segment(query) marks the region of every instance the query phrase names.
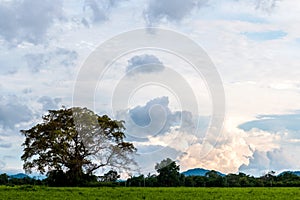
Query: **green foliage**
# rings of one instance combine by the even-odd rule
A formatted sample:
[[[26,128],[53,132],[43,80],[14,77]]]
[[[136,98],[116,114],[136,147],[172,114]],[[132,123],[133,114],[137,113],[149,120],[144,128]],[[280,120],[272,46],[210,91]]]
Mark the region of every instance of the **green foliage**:
[[[43,122],[36,125],[30,129],[20,131],[25,137],[25,141],[23,144],[24,152],[21,158],[24,162],[23,168],[30,173],[34,168],[42,173],[48,172],[49,177],[48,182],[54,185],[81,185],[82,181],[91,178],[94,171],[102,167],[109,167],[130,169],[134,161],[132,155],[136,150],[133,144],[124,141],[125,135],[123,131],[125,131],[124,122],[110,119],[107,115],[99,116],[87,108],[74,107],[69,109],[65,108],[58,110],[50,110],[48,114],[43,117]]]
[[[0,177],[0,185],[4,185],[8,183],[9,176],[8,175],[4,173],[5,174],[1,174]]]
[[[223,177],[219,175],[216,171],[212,170],[206,173],[207,180],[205,186],[212,187],[219,187],[224,186],[224,181]]]
[[[61,170],[54,170],[47,173],[47,178],[43,181],[49,186],[55,186],[59,187],[68,186],[72,185],[74,183],[74,179],[72,179],[71,174],[68,173]],[[97,183],[97,176],[89,174],[83,174],[82,177],[75,177],[77,178],[76,183],[77,181],[77,186],[84,186],[89,185],[95,183]]]
[[[184,186],[187,187],[279,187],[296,186],[300,186],[300,177],[292,173],[287,172],[278,176],[275,176],[275,172],[273,171],[267,173],[263,176],[258,178],[241,173],[237,174],[229,174],[225,176],[222,176],[213,170],[209,171],[203,176],[190,176],[184,177],[184,175],[179,173],[179,165],[176,165],[176,162],[172,160],[168,158],[156,164],[155,168],[159,174],[157,175],[149,175],[145,178],[144,175],[128,178],[126,184],[128,186],[142,187],[140,186],[153,187],[161,187],[159,186],[168,187]]]
[[[128,186],[139,187],[144,186],[144,182],[146,187],[146,180],[144,176],[145,175],[139,175],[141,176],[132,177],[128,179],[127,178],[126,185]],[[156,178],[156,182],[157,184],[157,180]],[[158,185],[154,185],[152,186],[156,186]]]
[[[184,177],[184,175],[181,175],[179,172],[180,168],[179,165],[176,165],[176,162],[171,160],[172,159],[168,158],[164,160],[163,160],[159,163],[156,164],[155,168],[159,174],[157,177],[157,180],[160,186],[163,186],[170,187],[183,185]]]
[[[38,180],[33,178],[28,177],[20,178],[11,178],[6,174],[0,174],[0,185],[14,186],[15,185],[42,185],[44,182],[42,180]]]
[[[100,179],[102,182],[116,182],[119,177],[120,179],[120,175],[118,175],[117,171],[113,170],[111,170],[105,174],[103,175],[105,176],[101,176]]]

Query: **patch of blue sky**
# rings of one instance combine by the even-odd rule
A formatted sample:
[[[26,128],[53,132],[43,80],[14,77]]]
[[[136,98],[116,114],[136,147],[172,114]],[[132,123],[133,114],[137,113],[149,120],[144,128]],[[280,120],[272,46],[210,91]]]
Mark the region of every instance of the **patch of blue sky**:
[[[275,30],[277,31],[272,31],[256,32],[243,32],[242,34],[246,36],[248,38],[252,40],[259,41],[264,41],[280,39],[288,35],[287,34],[287,33],[283,31],[279,30]]]

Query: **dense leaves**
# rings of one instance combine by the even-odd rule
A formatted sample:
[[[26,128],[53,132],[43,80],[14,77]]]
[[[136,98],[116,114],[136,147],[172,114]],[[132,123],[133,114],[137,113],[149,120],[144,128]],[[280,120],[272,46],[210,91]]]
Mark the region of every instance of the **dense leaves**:
[[[99,177],[100,181],[105,182],[116,182],[119,177],[120,179],[120,175],[118,175],[117,171],[113,170],[110,170],[110,171],[104,174],[104,176],[101,176]]]
[[[173,186],[179,186],[182,184],[184,177],[184,176],[179,173],[180,168],[179,165],[176,165],[176,162],[171,160],[172,159],[168,158],[156,164],[155,168],[159,174],[157,177],[157,180],[160,186],[172,187]]]
[[[59,179],[69,185],[78,185],[88,177],[92,177],[94,171],[102,167],[108,167],[120,169],[129,169],[134,163],[133,158],[133,154],[136,150],[133,144],[124,141],[125,136],[124,131],[125,129],[123,121],[112,120],[107,115],[99,116],[87,108],[74,107],[69,109],[65,108],[58,110],[50,110],[48,114],[43,117],[43,122],[36,125],[30,129],[20,131],[25,137],[24,148],[24,152],[21,158],[24,162],[23,168],[30,173],[34,168],[42,173],[47,172],[49,177],[55,185]]]

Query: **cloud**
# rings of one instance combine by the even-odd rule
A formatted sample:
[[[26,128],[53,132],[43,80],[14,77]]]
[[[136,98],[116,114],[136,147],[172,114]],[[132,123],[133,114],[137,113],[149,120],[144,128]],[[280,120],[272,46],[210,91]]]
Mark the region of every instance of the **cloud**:
[[[237,173],[241,165],[248,165],[255,151],[259,151],[264,152],[273,151],[280,148],[280,143],[282,135],[278,134],[274,134],[256,129],[246,132],[240,129],[234,127],[230,127],[227,123],[223,131],[219,138],[213,137],[208,133],[202,142],[198,142],[191,145],[187,148],[184,154],[180,157],[178,159],[183,170],[191,168],[201,167],[204,168],[217,170],[226,173]]]
[[[118,0],[85,0],[83,7],[84,15],[84,16],[81,21],[84,26],[86,27],[90,27],[90,24],[95,23],[100,23],[106,21],[109,17],[110,10],[114,7],[115,7],[122,1]]]
[[[128,75],[132,75],[142,73],[150,73],[163,71],[164,69],[163,63],[159,60],[156,56],[147,54],[141,54],[143,55],[138,55],[133,57],[129,60],[128,61],[128,65],[126,68],[126,72]]]
[[[255,151],[250,159],[248,164],[244,164],[239,167],[239,171],[244,173],[251,174],[256,176],[260,176],[263,175],[266,170],[270,170],[269,169],[270,162],[267,156],[267,152]]]
[[[299,167],[299,162],[300,161],[296,162],[289,156],[288,155],[290,154],[286,154],[289,152],[285,152],[283,148],[279,148],[281,149],[276,149],[273,151],[267,152],[267,156],[269,159],[270,160],[270,164],[269,169],[272,169],[278,171],[278,170],[287,169],[292,169],[295,167]]]
[[[8,148],[12,147],[12,143],[4,143],[0,143],[0,148]],[[0,141],[1,142],[1,139]]]
[[[46,111],[56,109],[60,106],[57,105],[61,102],[61,98],[54,98],[54,99],[48,96],[43,96],[38,99],[38,103],[41,103],[43,106],[43,110]]]
[[[270,12],[275,8],[277,4],[280,0],[254,0],[254,2],[257,10],[258,9],[263,10],[263,11]]]
[[[289,154],[282,149],[276,149],[272,151],[255,151],[250,159],[249,164],[244,164],[239,167],[239,171],[257,176],[259,176],[263,175],[267,172],[272,170],[278,173],[279,172],[285,170],[290,170],[297,169],[298,166],[299,168],[299,162],[293,160]]]
[[[300,153],[299,145],[299,130],[300,132],[299,120],[300,116],[299,111],[292,114],[272,115],[259,115],[256,120],[249,121],[237,126],[241,129],[247,132],[269,132],[268,137],[262,138],[260,134],[257,134],[255,138],[248,140],[249,143],[256,143],[256,146],[251,146],[255,150],[253,154],[250,159],[248,164],[244,164],[240,166],[239,170],[248,173],[258,176],[263,174],[268,171],[273,170],[277,172],[285,170],[297,170],[300,166],[300,162],[298,158],[298,154]],[[278,142],[274,143],[275,139]]]
[[[138,163],[141,170],[141,173],[145,174],[150,173],[156,173],[154,169],[156,163],[158,163],[164,159],[169,158],[173,159],[171,160],[176,160],[176,159],[180,153],[179,151],[173,148],[159,145],[141,145],[137,144],[134,146],[136,146],[138,150],[138,154],[136,155],[135,159]]]
[[[221,3],[214,0],[188,0],[184,1],[178,0],[166,0],[162,1],[158,0],[150,0],[148,5],[144,13],[144,17],[148,26],[152,26],[164,20],[179,22],[188,16],[196,9],[205,5],[210,5],[213,7]],[[255,7],[255,9],[270,13],[276,7],[278,0],[253,0],[249,2]],[[233,1],[236,5],[238,1],[244,3],[245,1],[235,0]]]
[[[43,1],[37,0],[26,0],[20,1],[14,0],[9,2],[3,1],[0,5],[0,35],[8,42],[13,44],[17,44],[23,42],[27,42],[35,44],[43,43],[48,30],[53,24],[55,20],[61,18],[62,14],[62,1],[58,0],[47,0]]]
[[[3,169],[6,165],[3,161],[0,160],[0,169]]]
[[[106,13],[103,7],[104,6],[100,4],[95,0],[86,0],[84,4],[83,10],[86,12],[88,12],[89,9],[91,11],[91,15],[90,18],[91,18],[93,22],[99,22],[103,21],[107,19]],[[86,19],[87,18],[83,18],[83,21],[86,23],[88,23]]]
[[[140,105],[132,108],[127,111],[120,112],[117,118],[125,120],[127,141],[128,140],[134,143],[138,150],[138,162],[141,166],[145,167],[144,171],[149,172],[154,169],[149,168],[149,164],[153,164],[153,162],[158,162],[165,158],[169,157],[175,160],[182,156],[190,146],[201,141],[209,122],[208,117],[196,118],[190,111],[172,111],[169,106],[169,98],[166,96],[155,98],[149,101],[144,105]],[[197,126],[197,120],[200,120],[198,128]]]
[[[37,53],[39,54],[26,54],[25,57],[27,63],[28,69],[29,67],[32,72],[39,72],[41,67],[45,66],[45,61],[46,63],[45,56],[45,55],[41,53]]]
[[[129,115],[133,121],[133,122],[139,126],[143,126],[144,127],[150,125],[151,121],[150,110],[156,105],[160,105],[163,109],[167,116],[168,115],[171,113],[171,112],[169,108],[168,107],[169,102],[168,97],[163,97],[159,98],[156,98],[146,103],[146,105],[142,106],[137,106],[132,109],[129,110]],[[155,115],[155,117],[159,117],[159,115]]]
[[[193,132],[196,127],[195,119],[194,119],[192,114],[188,111],[171,111],[169,107],[169,98],[166,96],[155,98],[149,101],[143,106],[137,106],[131,109],[127,110],[119,111],[117,118],[124,119],[126,123],[127,131],[132,138],[139,139],[146,139],[150,137],[157,137],[158,135],[162,135],[170,131],[173,126],[173,130],[182,131],[189,131]]]
[[[16,124],[23,122],[27,122],[32,119],[33,115],[32,111],[30,110],[28,106],[20,102],[18,98],[14,96],[11,96],[7,98],[6,102],[0,102],[0,125],[1,125],[5,128],[9,128],[13,129],[14,128]]]
[[[170,110],[168,106],[169,102],[168,97],[160,97],[151,100],[146,103],[146,105],[141,106],[137,106],[127,111],[120,111],[117,118],[124,119],[126,123],[127,131],[131,136],[137,139],[140,138],[146,138],[152,135],[162,134],[168,131],[175,122],[171,119],[172,115]]]
[[[178,151],[177,157],[186,152],[187,149],[192,145],[200,141],[202,139],[196,136],[198,135],[189,132],[183,131],[179,129],[173,129],[162,135],[160,135],[153,137],[149,137],[149,143],[151,144],[155,144],[160,145],[164,147],[169,147],[174,149]]]
[[[188,0],[184,1],[180,0],[163,0],[165,1],[157,0],[150,0],[147,8],[144,12],[145,19],[147,24],[151,26],[159,22],[164,19],[171,21],[180,21],[187,16],[196,8],[203,5],[208,1],[206,0]]]
[[[255,120],[243,123],[244,124],[239,125],[239,128],[244,129],[242,130],[248,131],[254,128],[266,131],[275,132],[288,130],[293,131],[300,131],[300,126],[299,122],[300,116],[299,112],[294,114],[290,114],[274,115],[259,115],[257,120]]]
[[[78,58],[78,54],[76,51],[63,48],[56,48],[55,50],[50,52],[44,53],[30,53],[25,55],[24,57],[26,61],[28,67],[31,71],[32,72],[36,73],[40,71],[41,69],[45,69],[49,68],[65,66],[63,67],[70,67],[74,66]]]
[[[233,0],[234,3],[238,3],[243,4],[249,6],[249,5],[253,6],[255,10],[259,10],[266,13],[270,13],[273,12],[276,7],[281,0],[250,0],[246,1],[240,0]],[[248,10],[250,10],[249,7]]]
[[[284,170],[297,170],[300,166],[300,162],[298,158],[298,155],[300,151],[298,144],[299,144],[299,128],[298,124],[299,114],[278,115],[260,115],[257,120],[244,123],[241,125],[230,124],[227,118],[223,132],[219,138],[210,137],[209,132],[202,142],[198,142],[190,145],[178,159],[183,170],[184,169],[199,167],[218,170],[227,173],[235,173],[240,171],[257,176],[259,176],[270,170],[274,170],[277,172]]]
[[[12,143],[8,143],[4,142],[3,141],[0,137],[0,148],[5,148],[6,149],[11,147],[12,145]]]

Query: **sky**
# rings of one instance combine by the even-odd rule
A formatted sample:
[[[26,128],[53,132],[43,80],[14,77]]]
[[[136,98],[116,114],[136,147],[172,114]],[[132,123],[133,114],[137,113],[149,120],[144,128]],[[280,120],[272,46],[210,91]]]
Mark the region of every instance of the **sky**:
[[[300,170],[300,79],[300,3],[294,0],[181,0],[73,0],[0,0],[0,172],[13,173],[22,172],[22,145],[24,138],[19,131],[23,129],[27,129],[40,122],[42,116],[50,109],[77,106],[87,107],[100,115],[106,114],[115,119],[125,120],[127,141],[133,142],[138,149],[136,159],[140,168],[139,173],[154,173],[155,164],[168,157],[177,161],[182,171],[192,168],[214,169],[224,173],[244,173],[259,176],[271,170],[279,173],[285,170]],[[160,36],[160,32],[151,34],[151,28],[170,31],[174,37],[179,34],[200,47],[199,54],[204,61],[201,73],[180,53],[159,48],[135,48],[130,51],[111,58],[110,63],[101,74],[93,73],[106,58],[101,59],[100,50],[104,48],[106,42],[137,29],[144,30],[147,34]],[[140,39],[129,34],[128,40],[115,43],[104,50],[117,52],[121,43],[134,47]],[[219,103],[224,104],[224,120],[219,121],[220,131],[214,127],[213,118],[218,111],[222,114],[214,99]],[[171,38],[161,41],[178,50],[193,46]],[[220,87],[224,93],[224,98],[211,88]],[[211,71],[221,82],[214,82],[209,75]],[[84,72],[85,67],[92,62],[95,67]]]

